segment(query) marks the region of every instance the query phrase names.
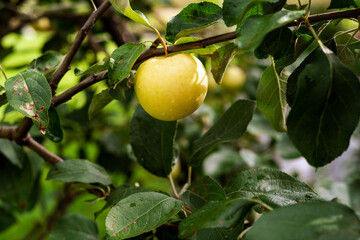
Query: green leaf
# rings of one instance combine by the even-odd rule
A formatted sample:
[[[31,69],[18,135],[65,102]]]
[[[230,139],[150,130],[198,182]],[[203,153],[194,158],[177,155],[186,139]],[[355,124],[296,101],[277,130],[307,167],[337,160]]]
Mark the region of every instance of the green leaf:
[[[181,195],[181,199],[194,211],[204,205],[207,201],[225,200],[226,195],[224,190],[219,183],[210,177],[206,176],[194,182],[189,186],[187,191],[186,191]]]
[[[228,197],[232,198],[245,197],[249,197],[262,200],[261,201],[274,208],[298,203],[299,202],[321,201],[318,195],[306,184],[290,176],[285,173],[275,169],[254,169],[252,170],[243,171],[233,178],[225,189]]]
[[[6,229],[15,223],[16,221],[15,217],[13,216],[11,212],[6,209],[2,207],[0,207],[0,232]]]
[[[206,155],[218,144],[222,142],[237,140],[241,136],[243,135],[246,130],[247,126],[252,118],[255,108],[255,102],[248,100],[238,100],[233,104],[215,124],[215,125],[211,127],[209,131],[205,133],[202,137],[194,142],[194,146],[192,156],[189,163],[192,167],[193,166],[199,165]]]
[[[110,58],[107,57],[105,58],[99,62],[91,66],[86,70],[85,71],[81,71],[79,68],[75,68],[74,70],[74,74],[77,76],[83,76],[81,75],[88,76],[92,74],[98,73],[105,70],[109,68],[109,64]]]
[[[331,0],[330,7],[329,5],[328,9],[332,9],[349,8],[356,8],[357,6],[357,4],[353,1],[355,0]]]
[[[119,85],[117,85],[113,88],[109,88],[109,94],[112,98],[113,99],[123,102],[127,101],[126,100],[126,97],[125,92],[129,89],[124,87],[123,87]]]
[[[113,99],[109,92],[109,89],[106,89],[101,92],[93,96],[93,97],[88,110],[88,116],[90,120],[94,117],[106,106],[110,103]]]
[[[234,43],[230,43],[220,48],[216,51],[215,51],[211,57],[211,71],[213,76],[216,83],[221,84],[224,73],[228,65],[234,56],[234,53],[235,47]]]
[[[225,24],[229,27],[237,24],[240,23],[250,9],[254,7],[258,4],[264,2],[268,2],[275,3],[281,0],[224,0],[223,5],[223,17]]]
[[[301,240],[305,239],[310,240],[320,240],[324,239],[329,240],[336,240],[340,239],[353,240],[357,240],[360,235],[359,219],[356,215],[353,210],[345,206],[335,202],[322,202],[320,203],[301,203],[276,209],[274,211],[264,214],[251,228],[245,236],[245,240],[267,240],[269,239],[284,240],[292,239],[297,240]]]
[[[106,230],[108,235],[108,239],[124,239],[136,236],[154,229],[162,225],[179,212],[183,206],[183,202],[175,199],[164,194],[152,192],[146,192],[144,193],[135,193],[123,199],[114,206],[109,212],[106,219]]]
[[[12,141],[5,139],[0,139],[0,153],[4,155],[4,157],[14,165],[20,168],[22,168],[22,162],[23,162],[25,158],[25,154],[22,147],[21,147]]]
[[[242,28],[240,33],[236,39],[235,42],[238,48],[250,50],[259,46],[265,37],[268,33],[293,21],[301,17],[306,11],[292,11],[284,10],[276,13],[262,16],[252,16],[247,19],[244,24]]]
[[[292,32],[289,28],[285,27],[281,27],[274,30],[267,34],[261,44],[256,48],[254,53],[256,57],[261,59],[266,58],[270,55],[276,60],[283,58],[292,59],[294,55],[294,49],[295,39]]]
[[[135,155],[139,163],[146,169],[153,174],[162,177],[166,177],[170,174],[174,156],[174,136],[175,136],[177,121],[161,121],[154,118],[147,114],[139,104],[131,120],[130,129],[130,141]]]
[[[277,60],[275,60],[275,65],[277,70],[281,69],[295,62],[302,53],[310,46],[314,39],[312,36],[305,34],[300,34],[296,39],[294,45],[290,47],[289,52],[283,57]],[[294,51],[293,53],[290,51]]]
[[[182,9],[180,13],[174,17],[167,23],[166,34],[166,40],[173,43],[177,39],[183,36],[185,36],[193,32],[206,27],[220,21],[222,17],[222,9],[217,5],[213,3],[209,2],[201,2],[199,3],[192,3],[183,9]]]
[[[5,83],[6,93],[10,106],[24,115],[35,120],[35,121],[39,123],[40,129],[43,134],[45,134],[45,128],[47,127],[49,119],[48,118],[48,110],[51,104],[51,90],[49,85],[45,77],[40,73],[28,70],[24,70],[26,71],[21,72],[13,77],[9,78]]]
[[[286,122],[285,118],[287,102],[286,104],[286,87],[287,77],[283,74],[279,75],[276,70],[274,60],[272,63],[263,73],[258,86],[257,90],[256,101],[257,107],[268,119],[271,123],[274,129],[278,131],[286,131]]]
[[[48,52],[41,56],[37,58],[36,58],[29,64],[28,69],[34,71],[38,72],[42,74],[48,79],[50,79],[51,75],[55,72],[57,68],[60,64],[63,58],[64,57],[60,54],[55,52]]]
[[[5,89],[4,87],[0,85],[0,93],[1,93],[0,95],[0,107],[8,102],[7,99],[5,91]],[[3,92],[4,90],[4,93],[2,93]]]
[[[317,49],[311,53],[291,75],[288,80],[287,91],[287,100],[291,108],[287,121],[288,134],[294,144],[311,165],[315,167],[324,166],[342,154],[348,147],[351,135],[357,126],[359,121],[360,109],[360,84],[356,75],[346,66],[326,47],[322,47]]]
[[[136,22],[148,27],[152,29],[156,32],[159,37],[160,35],[157,29],[151,25],[147,18],[146,17],[143,13],[137,10],[134,11],[131,7],[129,0],[110,0],[110,2],[114,8],[116,10],[127,17]]]
[[[63,217],[56,223],[54,231],[50,235],[50,240],[74,240],[79,239],[88,240],[99,240],[98,233],[98,229],[95,221],[85,216],[78,214],[72,214]]]
[[[213,45],[209,45],[204,48],[195,49],[183,51],[183,53],[189,53],[189,54],[193,53],[203,55],[209,55],[214,53],[218,48],[215,44],[211,44]],[[175,45],[187,43],[196,41],[201,40],[201,38],[191,37],[183,37],[176,40]]]
[[[127,43],[122,45],[112,53],[109,62],[109,73],[108,71],[109,79],[109,85],[116,85],[119,83],[129,75],[131,70],[137,59],[145,49],[145,44]]]
[[[24,153],[22,147],[17,154],[22,152],[23,156],[20,160],[22,165],[21,169],[13,164],[0,154],[0,197],[1,201],[7,205],[9,210],[23,211],[29,208],[29,200],[33,189],[36,176],[33,175],[32,169],[33,167],[31,163]]]
[[[278,2],[265,2],[261,3],[264,15],[272,13],[279,11],[283,8],[286,3],[286,0],[278,0]]]
[[[239,225],[234,227],[228,228],[214,228],[202,229],[196,232],[191,236],[190,240],[202,240],[206,239],[209,240],[226,240],[237,239],[238,235],[242,232],[242,225]]]
[[[228,199],[221,201],[213,201],[209,202],[198,210],[193,213],[180,223],[179,228],[179,238],[188,238],[197,231],[201,229],[214,228],[225,228],[232,227],[242,222],[244,218],[250,210],[255,204],[255,203],[250,200],[244,199]]]
[[[337,48],[337,54],[340,60],[346,65],[351,68],[351,69],[356,75],[360,75],[360,60],[359,56],[360,46],[360,41],[355,37],[354,37],[350,34],[341,34],[341,35],[335,38],[335,40]]]
[[[95,217],[95,218],[100,214],[106,209],[113,206],[121,200],[135,193],[142,192],[148,192],[150,191],[146,189],[141,187],[137,187],[132,185],[123,185],[119,187],[112,191],[110,195],[106,201],[106,203],[102,209],[94,213]]]
[[[290,139],[287,134],[282,134],[280,138],[276,140],[275,149],[276,153],[280,155],[281,158],[286,159],[295,159],[301,157],[301,153],[295,147]]]
[[[52,141],[57,143],[62,141],[63,137],[63,132],[61,127],[60,118],[55,108],[51,106],[49,109],[48,113],[49,115],[49,124],[45,136],[49,138]]]
[[[111,181],[104,168],[98,165],[87,160],[82,160],[79,159],[75,160],[68,160],[55,164],[50,170],[47,176],[46,180],[54,180],[64,182],[70,182],[91,183],[100,183],[104,185],[110,185]]]

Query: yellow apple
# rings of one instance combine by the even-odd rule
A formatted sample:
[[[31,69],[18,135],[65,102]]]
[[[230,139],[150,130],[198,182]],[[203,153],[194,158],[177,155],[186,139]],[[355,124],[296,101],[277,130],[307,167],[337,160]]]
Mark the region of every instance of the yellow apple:
[[[211,72],[208,72],[208,87],[209,89],[213,89],[217,87],[218,85],[215,80]]]
[[[223,77],[221,84],[223,86],[228,89],[233,90],[231,89],[235,90],[241,87],[245,84],[246,78],[246,74],[243,69],[239,67],[234,65],[230,65],[226,70]]]
[[[153,117],[165,121],[172,121],[186,117],[200,107],[206,96],[208,85],[207,75],[204,67],[200,61],[195,57],[189,54],[182,54],[171,55],[167,57],[154,57],[143,62],[138,69],[135,76],[135,85],[134,87],[137,98],[140,104],[147,113]]]

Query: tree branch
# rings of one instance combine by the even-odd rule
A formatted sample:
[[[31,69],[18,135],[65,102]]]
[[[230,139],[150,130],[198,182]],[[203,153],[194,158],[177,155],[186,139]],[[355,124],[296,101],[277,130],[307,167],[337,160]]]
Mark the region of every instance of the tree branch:
[[[49,82],[50,86],[52,90],[52,95],[55,95],[56,90],[59,83],[61,79],[69,69],[71,63],[73,59],[81,45],[81,44],[87,35],[89,31],[94,25],[95,23],[105,11],[109,8],[111,4],[108,0],[106,0],[99,8],[90,15],[88,19],[78,33],[67,54],[63,60],[57,71],[55,73],[51,78]]]
[[[102,18],[101,21],[103,22],[104,26],[110,34],[112,38],[118,46],[119,46],[127,42],[135,42],[136,40],[135,36],[127,30],[125,19],[121,19],[118,15],[116,15],[114,11],[110,8],[104,13]],[[105,0],[94,0],[95,3],[97,7],[101,5],[104,1]]]
[[[22,137],[21,141],[17,141],[19,126],[18,128],[13,126],[4,126],[0,127],[0,138],[3,138],[16,141],[17,144],[21,145],[26,146],[35,152],[40,156],[46,161],[52,164],[56,164],[57,162],[61,162],[64,160],[63,159],[56,155],[52,153],[35,140],[28,133],[23,139]],[[28,126],[24,126],[25,129]],[[18,125],[21,126],[22,124]]]
[[[204,48],[210,45],[231,40],[235,39],[237,35],[235,31],[207,38],[192,42],[181,44],[169,46],[167,48],[168,52],[171,53],[194,49]],[[107,70],[101,72],[88,77],[80,83],[69,89],[60,95],[53,97],[52,104],[54,107],[69,100],[76,94],[81,91],[94,84],[102,80],[102,78],[107,71]],[[320,21],[355,17],[353,18],[357,18],[360,14],[360,8],[348,10],[340,11],[318,14],[309,16],[309,20],[312,24]],[[140,63],[152,57],[156,56],[165,55],[164,48],[149,48],[140,55],[135,64]],[[295,26],[297,22],[293,22],[287,25],[290,26]]]
[[[86,78],[82,81],[73,87],[69,89],[61,94],[52,98],[52,105],[55,107],[62,103],[63,103],[71,99],[74,95],[92,85],[102,80],[104,75],[107,71],[107,70],[100,72],[92,75]]]
[[[33,122],[30,118],[26,117],[22,119],[22,120],[16,129],[16,133],[14,141],[18,144],[21,145],[23,145],[23,142],[26,137],[27,137],[28,133],[30,130],[33,124]]]
[[[95,23],[105,11],[109,8],[111,4],[106,0],[98,9],[98,10],[93,12],[78,33],[76,37],[67,54],[63,60],[59,68],[51,78],[49,82],[52,90],[52,94],[54,95],[58,84],[61,79],[65,74],[68,70],[71,63],[81,44],[87,35],[89,30],[93,27]],[[25,117],[21,122],[18,127],[16,132],[15,139],[14,139],[18,144],[23,145],[24,138],[26,137],[31,128],[33,124],[32,119]]]
[[[231,40],[236,39],[237,35],[235,31],[207,38],[192,42],[181,44],[169,46],[167,47],[168,53],[172,53],[177,52],[194,49],[204,48],[210,45]],[[309,16],[310,23],[314,23],[326,20],[330,20],[346,18],[357,18],[360,14],[360,8],[355,9],[347,10],[325,13],[317,14]],[[149,48],[141,54],[137,61],[137,63],[141,62],[155,56],[165,55],[164,48]],[[292,22],[286,26],[295,26],[297,22]]]
[[[63,159],[56,155],[52,153],[44,147],[39,143],[33,139],[29,134],[24,140],[24,145],[26,146],[35,152],[40,156],[46,161],[52,164],[55,164],[63,161]]]

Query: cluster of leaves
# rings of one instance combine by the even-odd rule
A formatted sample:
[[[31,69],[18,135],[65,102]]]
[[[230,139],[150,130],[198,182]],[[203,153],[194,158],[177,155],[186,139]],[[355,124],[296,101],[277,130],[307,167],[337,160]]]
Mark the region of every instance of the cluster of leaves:
[[[287,26],[300,18],[306,21],[305,11],[286,4],[284,0],[225,0],[222,7],[209,2],[191,3],[167,23],[166,40],[173,45],[199,40],[187,35],[221,21],[228,27],[236,26],[236,37],[235,41],[192,51],[204,57],[210,55],[211,68],[215,81],[220,84],[228,63],[241,51],[253,51],[258,59],[271,58],[270,65],[263,71],[256,93],[256,101],[243,99],[235,101],[202,135],[200,130],[189,138],[187,148],[180,141],[185,135],[187,125],[180,122],[162,122],[151,117],[138,104],[131,118],[129,140],[133,154],[126,153],[128,160],[135,158],[140,165],[153,175],[164,178],[170,175],[175,159],[181,158],[187,167],[197,168],[220,143],[236,141],[244,135],[257,107],[276,131],[285,132],[311,166],[320,167],[331,162],[348,148],[350,138],[358,124],[360,112],[360,86],[358,76],[358,58],[359,42],[354,36],[347,33],[338,33],[322,43],[317,37],[329,22],[321,23],[313,27],[296,26],[292,27]],[[47,179],[68,183],[82,183],[88,190],[96,189],[103,193],[106,203],[94,216],[99,217],[106,209],[105,227],[108,239],[125,239],[139,236],[145,238],[155,235],[159,238],[172,234],[172,239],[235,239],[240,236],[246,239],[291,239],[294,235],[301,239],[357,239],[360,234],[359,219],[353,210],[341,203],[325,201],[306,184],[278,170],[272,169],[259,169],[242,171],[231,177],[226,185],[208,176],[204,176],[185,186],[176,199],[166,193],[132,185],[118,185],[112,181],[105,168],[88,160],[78,159],[68,159],[54,165],[47,175]],[[15,110],[32,119],[42,134],[55,143],[61,142],[64,136],[57,109],[52,106],[52,96],[48,81],[63,59],[61,54],[49,52],[31,62],[27,69],[8,79],[4,87],[0,86],[0,106],[8,103]],[[32,208],[39,198],[38,187],[42,165],[38,157],[8,140],[1,140],[0,153],[4,174],[0,175],[0,187],[1,207],[0,230],[5,229],[16,221],[11,212]],[[107,88],[94,96],[87,107],[89,119],[94,118],[107,105],[117,100],[126,106],[130,98],[131,90],[127,84],[132,75],[131,70],[137,67],[138,59],[146,49],[145,44],[127,43],[117,48],[110,56],[82,71],[75,68],[75,74],[84,78],[103,71]],[[50,239],[72,239],[84,237],[99,239],[97,226],[91,219],[78,215],[68,215],[59,220]],[[110,1],[115,9],[129,18],[158,32],[141,12],[133,10],[128,1]],[[295,62],[304,51],[311,48],[311,52],[292,73],[288,74],[286,67]],[[352,1],[341,2],[332,0],[330,8],[355,8],[357,3]],[[264,215],[254,222],[258,212]],[[110,160],[110,166],[114,165],[115,158]]]

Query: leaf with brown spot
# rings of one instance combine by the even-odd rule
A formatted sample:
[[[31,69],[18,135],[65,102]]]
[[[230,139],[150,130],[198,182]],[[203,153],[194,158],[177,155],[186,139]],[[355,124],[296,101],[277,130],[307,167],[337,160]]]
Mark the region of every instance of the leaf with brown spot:
[[[6,95],[10,105],[12,107],[17,111],[39,123],[41,129],[46,128],[48,124],[48,110],[51,104],[51,90],[49,85],[45,77],[41,73],[29,70],[25,70],[10,78],[5,82]]]

